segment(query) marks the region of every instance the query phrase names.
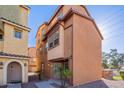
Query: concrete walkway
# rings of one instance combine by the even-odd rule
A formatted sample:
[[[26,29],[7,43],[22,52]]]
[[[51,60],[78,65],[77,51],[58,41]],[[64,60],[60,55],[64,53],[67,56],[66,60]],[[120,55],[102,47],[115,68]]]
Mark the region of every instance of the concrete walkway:
[[[60,81],[50,80],[46,80],[48,81],[43,81],[35,83],[35,86],[38,88],[59,88],[61,84],[61,82]]]
[[[7,88],[21,88],[21,83],[16,83],[18,84],[7,84]]]
[[[54,82],[51,80],[46,80],[48,81],[43,81],[36,83],[35,84],[37,88],[56,88],[50,84]]]

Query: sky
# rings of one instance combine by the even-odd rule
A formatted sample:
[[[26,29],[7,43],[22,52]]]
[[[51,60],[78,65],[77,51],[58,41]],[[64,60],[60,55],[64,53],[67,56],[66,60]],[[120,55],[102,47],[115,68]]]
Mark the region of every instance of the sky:
[[[109,52],[111,48],[112,49],[117,49],[119,53],[124,53],[124,6],[109,6],[103,5],[105,6],[99,5],[89,5],[87,6],[86,6],[90,14],[95,21],[102,34],[104,38],[104,40],[102,40],[102,51],[107,52]],[[35,36],[39,26],[44,22],[49,20],[50,18],[54,13],[58,6],[56,5],[30,5],[31,9],[29,15],[29,26],[31,29],[30,33],[29,34],[29,42],[28,46],[31,47],[35,47]]]

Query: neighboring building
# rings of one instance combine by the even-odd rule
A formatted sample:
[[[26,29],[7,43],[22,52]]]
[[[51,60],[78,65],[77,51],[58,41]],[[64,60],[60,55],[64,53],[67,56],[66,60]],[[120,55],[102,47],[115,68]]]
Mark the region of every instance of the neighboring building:
[[[4,5],[6,6],[0,6],[0,85],[6,85],[8,83],[16,82],[20,82],[25,83],[23,82],[28,82],[28,58],[29,60],[28,53],[28,32],[31,30],[28,27],[28,17],[29,7],[22,5],[12,5],[14,6],[8,5]]]
[[[52,79],[60,79],[59,74],[58,76],[59,71],[58,66],[63,66],[71,70],[72,74],[72,78],[70,79],[70,83],[74,86],[81,84],[82,84],[97,80],[100,80],[102,76],[102,69],[101,65],[102,59],[102,51],[101,47],[103,38],[96,24],[93,19],[88,12],[85,6],[81,5],[60,5],[55,13],[47,23],[42,24],[39,28],[36,37],[36,44],[37,56],[42,64],[42,71],[47,78]]]
[[[28,66],[28,70],[29,72],[33,72],[36,73],[40,71],[40,64],[35,60],[37,59],[36,56],[36,48],[34,47],[29,47],[28,50],[28,56],[30,57]]]
[[[41,63],[40,66],[41,66],[41,70],[42,76],[46,78],[47,79],[51,78],[50,77],[50,63],[47,59],[47,51],[48,45],[47,40],[46,38],[43,42],[43,38],[45,38],[44,35],[45,30],[47,27],[47,23],[45,23],[41,25],[38,29],[36,36],[36,52],[37,60],[35,60],[39,63]]]

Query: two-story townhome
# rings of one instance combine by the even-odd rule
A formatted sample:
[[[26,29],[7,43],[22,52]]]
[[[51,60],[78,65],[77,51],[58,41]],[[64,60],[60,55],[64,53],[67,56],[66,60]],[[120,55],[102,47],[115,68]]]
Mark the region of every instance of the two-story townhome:
[[[28,47],[28,33],[30,30],[30,28],[28,28],[28,16],[29,10],[30,8],[26,6],[22,5],[12,5],[14,6],[8,5],[4,5],[6,6],[0,6],[0,85],[6,85],[8,83],[20,82],[25,83],[23,82],[28,82]]]
[[[43,63],[47,65],[48,66],[42,66],[42,69],[45,75],[49,76],[50,79],[54,79],[56,80],[60,79],[59,71],[61,70],[57,69],[61,66],[63,66],[66,68],[71,70],[72,74],[72,78],[70,79],[70,83],[74,86],[82,84],[101,79],[101,59],[102,51],[101,47],[103,38],[94,20],[89,13],[85,6],[81,5],[60,5],[54,14],[47,23],[42,24],[38,30],[36,37],[36,46],[40,46],[40,48],[36,48],[39,53],[39,49],[41,49],[40,55],[41,54],[42,54],[39,58],[42,64]],[[45,48],[46,52],[42,52]],[[44,44],[47,47],[43,47]],[[46,59],[43,62],[42,59]],[[47,68],[47,71],[43,70]],[[41,39],[37,38],[39,37],[43,39]],[[45,57],[44,54],[44,53],[45,53]]]

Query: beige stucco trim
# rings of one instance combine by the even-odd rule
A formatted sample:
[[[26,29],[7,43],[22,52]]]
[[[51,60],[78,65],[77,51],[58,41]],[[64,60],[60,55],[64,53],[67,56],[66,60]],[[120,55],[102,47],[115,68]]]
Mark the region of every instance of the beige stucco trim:
[[[7,58],[16,59],[27,60],[30,58],[26,58],[16,57],[4,56],[0,56],[0,58]]]
[[[9,21],[2,18],[0,20],[4,22],[13,26],[15,26],[24,30],[29,31],[30,31],[30,28],[25,27],[17,24],[15,23],[13,23]]]

